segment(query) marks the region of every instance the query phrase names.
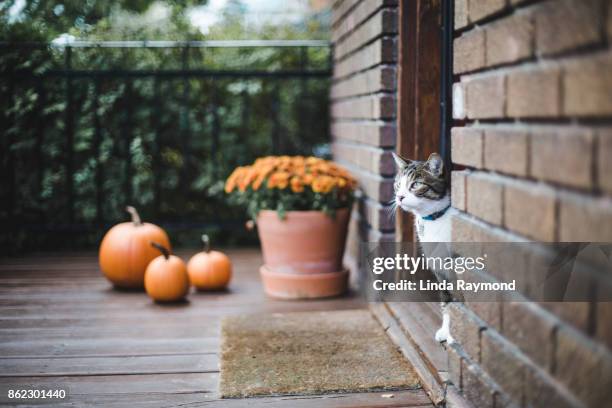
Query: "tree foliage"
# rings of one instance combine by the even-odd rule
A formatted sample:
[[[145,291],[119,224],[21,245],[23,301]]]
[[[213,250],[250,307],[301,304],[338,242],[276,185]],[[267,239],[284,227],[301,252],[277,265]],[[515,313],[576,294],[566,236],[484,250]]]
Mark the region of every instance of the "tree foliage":
[[[3,178],[0,202],[1,243],[13,248],[73,247],[95,245],[107,227],[126,218],[122,210],[127,203],[139,207],[145,219],[162,223],[172,232],[175,243],[195,243],[203,228],[224,243],[246,242],[254,237],[241,227],[247,214],[228,203],[223,191],[223,181],[235,166],[252,162],[256,157],[272,153],[311,154],[328,141],[328,79],[209,77],[134,77],[108,73],[126,70],[165,70],[202,69],[222,71],[251,70],[296,70],[307,59],[309,69],[324,69],[328,58],[327,49],[208,49],[156,48],[152,49],[70,48],[69,70],[97,72],[101,75],[67,76],[60,72],[68,67],[67,47],[33,47],[11,46],[0,48],[1,133],[3,138],[0,156]],[[304,38],[321,37],[326,25],[315,18],[301,25],[246,27],[238,9],[230,8],[222,20],[205,36],[188,23],[188,9],[202,2],[157,2],[138,0],[115,2],[80,1],[62,2],[64,8],[58,17],[57,2],[28,1],[20,19],[10,22],[6,12],[14,2],[1,2],[3,38],[15,44],[27,41],[48,42],[65,33],[81,39],[153,39]],[[161,6],[167,10],[163,22],[151,25],[152,8]]]

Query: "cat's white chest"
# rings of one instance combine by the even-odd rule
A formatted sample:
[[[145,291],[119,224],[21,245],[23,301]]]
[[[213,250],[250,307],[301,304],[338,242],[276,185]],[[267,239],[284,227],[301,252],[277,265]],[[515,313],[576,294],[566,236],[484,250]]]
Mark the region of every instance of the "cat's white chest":
[[[434,220],[425,220],[418,216],[415,217],[415,225],[418,237],[420,242],[451,242],[451,222],[453,209],[449,209],[440,217]]]

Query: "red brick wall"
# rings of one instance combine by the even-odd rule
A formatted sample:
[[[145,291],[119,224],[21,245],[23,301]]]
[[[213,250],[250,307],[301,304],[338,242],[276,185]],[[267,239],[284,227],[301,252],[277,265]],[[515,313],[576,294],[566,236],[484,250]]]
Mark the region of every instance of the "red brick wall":
[[[452,151],[452,161],[459,170],[452,173],[452,205],[461,212],[453,219],[453,238],[457,241],[612,241],[612,6],[609,0],[455,0],[455,20]],[[611,406],[612,362],[612,303],[478,303],[469,301],[452,305],[454,346],[447,348],[449,380],[477,407],[527,406],[542,407]],[[385,215],[385,203],[392,199],[392,161],[390,155],[396,141],[396,112],[397,0],[338,0],[333,4],[334,80],[331,92],[333,149],[335,159],[358,176],[363,194],[354,210],[347,253],[348,264],[355,266],[360,241],[394,240],[394,222]],[[612,282],[597,282],[597,287],[612,287]]]
[[[363,194],[358,201],[352,219],[345,261],[357,271],[356,265],[359,257],[359,241],[394,240],[394,222],[386,212],[385,206],[393,197],[393,183],[394,165],[391,155],[396,139],[396,114],[397,0],[339,0],[332,5],[332,40],[334,44],[334,77],[331,92],[332,106],[331,110],[334,159],[354,173],[360,181]]]
[[[452,162],[467,169],[452,173],[452,203],[461,212],[453,221],[453,238],[458,241],[612,241],[612,50],[612,7],[607,0],[518,1],[513,0],[456,0],[454,56],[453,116],[456,121],[452,133]],[[612,381],[612,303],[469,303],[453,305],[453,334],[459,343],[448,349],[450,378],[477,407],[522,406],[554,407],[577,406],[612,406],[610,388]],[[610,285],[610,278],[595,285]]]

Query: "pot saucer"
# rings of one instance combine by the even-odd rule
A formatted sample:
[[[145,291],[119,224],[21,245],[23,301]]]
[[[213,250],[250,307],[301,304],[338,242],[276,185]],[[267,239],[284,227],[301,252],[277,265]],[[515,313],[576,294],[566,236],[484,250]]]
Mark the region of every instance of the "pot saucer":
[[[345,292],[347,288],[348,276],[348,270],[344,269],[338,272],[314,274],[295,274],[279,273],[271,271],[266,265],[262,265],[260,270],[266,294],[272,297],[282,299],[309,299],[330,297],[337,296]]]

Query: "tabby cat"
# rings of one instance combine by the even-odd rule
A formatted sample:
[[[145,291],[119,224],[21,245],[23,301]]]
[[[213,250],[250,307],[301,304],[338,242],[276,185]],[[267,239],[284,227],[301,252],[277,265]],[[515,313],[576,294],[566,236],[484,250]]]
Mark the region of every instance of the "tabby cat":
[[[392,208],[398,208],[413,213],[415,217],[415,227],[420,242],[435,243],[448,243],[451,239],[451,214],[450,191],[445,173],[443,159],[436,153],[431,154],[426,161],[415,161],[405,159],[393,153],[397,169],[394,185],[395,197]],[[435,334],[436,341],[450,344],[454,341],[450,333],[450,316],[447,309],[448,302],[442,301],[441,305],[443,318],[442,326]],[[433,271],[439,280],[441,273],[437,271]],[[447,251],[444,244],[442,250]],[[446,294],[441,294],[443,299]]]

